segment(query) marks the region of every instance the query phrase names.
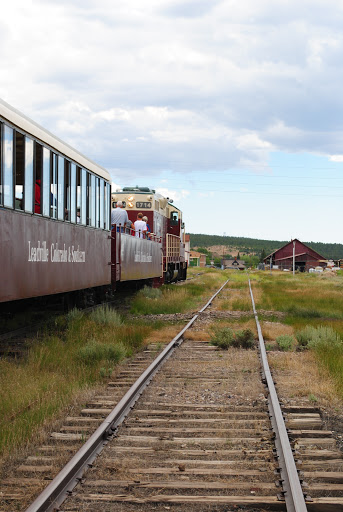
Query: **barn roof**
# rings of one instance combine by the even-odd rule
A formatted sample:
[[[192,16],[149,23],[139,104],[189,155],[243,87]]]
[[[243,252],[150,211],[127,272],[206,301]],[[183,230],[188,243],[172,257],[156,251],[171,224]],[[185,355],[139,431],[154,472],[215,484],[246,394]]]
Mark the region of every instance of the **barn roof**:
[[[300,256],[307,254],[309,254],[319,260],[325,260],[326,262],[326,258],[325,258],[313,249],[302,242],[298,239],[294,239],[289,242],[281,247],[277,249],[263,259],[265,261],[269,259],[273,256],[280,251],[282,251],[289,246],[291,247],[292,253],[293,251],[293,242],[299,242],[297,243],[301,245],[298,249],[302,252],[295,253],[295,257]],[[283,260],[288,259],[293,256],[290,254],[282,257],[275,257],[275,261],[279,261]],[[296,251],[297,249],[297,244],[296,245]]]

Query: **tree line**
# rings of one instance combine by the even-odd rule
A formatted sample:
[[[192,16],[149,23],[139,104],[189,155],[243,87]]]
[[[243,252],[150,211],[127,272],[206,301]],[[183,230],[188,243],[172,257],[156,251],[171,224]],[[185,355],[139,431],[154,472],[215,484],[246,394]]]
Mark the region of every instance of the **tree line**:
[[[216,245],[235,247],[239,250],[239,252],[247,256],[252,255],[258,255],[260,259],[263,250],[264,257],[288,243],[290,241],[263,240],[251,238],[213,235],[197,234],[190,233],[191,248],[197,247],[206,248]],[[343,258],[343,244],[314,242],[303,242],[325,258],[337,260],[338,259]],[[223,256],[226,257],[230,257],[230,254]]]

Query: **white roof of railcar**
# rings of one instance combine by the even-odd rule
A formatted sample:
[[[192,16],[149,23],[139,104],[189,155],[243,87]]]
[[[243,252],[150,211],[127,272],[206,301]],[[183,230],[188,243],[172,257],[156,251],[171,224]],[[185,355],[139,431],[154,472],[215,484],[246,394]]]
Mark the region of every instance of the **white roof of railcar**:
[[[109,172],[104,168],[100,166],[67,144],[47,130],[11,106],[0,98],[0,116],[7,120],[14,125],[51,147],[80,165],[107,180],[110,181],[111,179]]]

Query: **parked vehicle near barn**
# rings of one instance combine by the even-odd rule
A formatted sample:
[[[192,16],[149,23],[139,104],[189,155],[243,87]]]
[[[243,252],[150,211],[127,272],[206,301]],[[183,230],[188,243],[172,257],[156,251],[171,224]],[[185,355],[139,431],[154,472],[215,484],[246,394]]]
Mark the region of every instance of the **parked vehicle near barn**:
[[[168,258],[166,250],[169,245],[166,231],[162,229],[158,237],[150,240],[136,239],[111,230],[110,218],[111,206],[111,180],[109,172],[80,153],[0,99],[0,264],[1,272],[0,303],[28,298],[90,289],[105,292],[115,289],[117,281],[149,279],[159,284],[170,280],[170,266],[163,267]],[[185,273],[178,273],[177,278],[185,278]]]

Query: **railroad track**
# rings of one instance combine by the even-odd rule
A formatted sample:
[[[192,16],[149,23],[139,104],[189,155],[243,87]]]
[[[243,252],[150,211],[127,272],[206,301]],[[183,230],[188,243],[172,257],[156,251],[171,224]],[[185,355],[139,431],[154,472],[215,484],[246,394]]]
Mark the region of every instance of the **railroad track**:
[[[343,459],[330,432],[324,431],[318,410],[310,406],[279,409],[265,354],[257,316],[254,309],[259,335],[260,357],[265,367],[261,370],[256,351],[235,350],[223,352],[201,340],[187,339],[187,331],[214,299],[209,302],[167,346],[152,364],[157,347],[152,346],[133,360],[108,387],[107,392],[91,401],[79,416],[69,417],[60,431],[52,434],[50,444],[41,448],[37,456],[27,460],[20,469],[22,475],[7,481],[7,499],[16,502],[15,493],[26,492],[39,474],[51,479],[54,458],[59,457],[59,448],[70,452],[100,425],[69,463],[26,511],[30,512],[47,510],[80,511],[99,510],[103,511],[184,510],[190,506],[195,510],[231,511],[238,505],[248,510],[285,510],[326,512],[343,510]]]

